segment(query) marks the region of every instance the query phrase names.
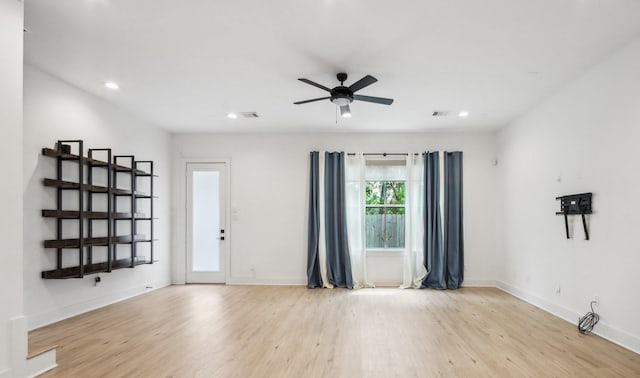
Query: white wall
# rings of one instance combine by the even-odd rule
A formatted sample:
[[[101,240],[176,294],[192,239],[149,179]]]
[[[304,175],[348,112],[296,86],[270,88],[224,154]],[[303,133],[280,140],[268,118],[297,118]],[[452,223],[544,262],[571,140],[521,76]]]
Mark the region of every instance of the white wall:
[[[67,84],[26,64],[24,75],[24,152],[17,155],[24,157],[24,275],[25,311],[30,329],[144,292],[146,286],[160,287],[170,282],[170,224],[169,213],[170,191],[170,135],[150,125],[96,97]],[[42,182],[44,177],[55,178],[55,168],[54,159],[42,156],[40,151],[44,147],[53,148],[57,139],[83,139],[87,148],[112,148],[114,154],[135,155],[138,160],[154,160],[157,175],[155,191],[160,198],[156,202],[156,236],[161,240],[155,244],[155,258],[160,261],[156,264],[139,266],[134,269],[123,269],[101,274],[102,282],[94,287],[94,275],[87,276],[83,279],[45,280],[40,277],[41,271],[55,269],[55,249],[44,249],[42,240],[55,238],[55,220],[41,217],[41,209],[55,208],[55,189],[43,187]]]
[[[500,134],[499,176],[501,181],[501,253],[498,257],[500,286],[574,323],[588,310],[589,301],[597,295],[602,303],[595,309],[601,316],[601,323],[596,326],[597,333],[640,352],[640,324],[637,317],[640,312],[640,244],[637,237],[640,227],[640,163],[640,75],[637,70],[640,59],[640,38],[603,62],[513,123]],[[580,218],[572,216],[570,241],[565,238],[563,217],[554,215],[560,206],[555,196],[593,191],[594,214],[589,217],[590,242],[585,240]]]
[[[22,174],[22,60],[23,42],[22,38],[23,20],[23,3],[13,0],[0,0],[0,139],[3,143],[0,153],[0,159],[3,163],[3,177],[0,181],[0,197],[2,212],[0,220],[1,259],[0,268],[0,378],[14,373],[9,369],[15,368],[12,361],[12,351],[19,340],[11,340],[11,320],[23,315],[22,280],[22,189],[20,185]],[[26,334],[19,335],[26,340]]]
[[[228,283],[306,283],[306,271],[309,151],[324,150],[354,152],[399,152],[433,150],[464,150],[465,220],[465,280],[467,284],[492,284],[494,279],[495,223],[495,135],[490,133],[440,134],[433,133],[391,134],[339,133],[302,134],[190,134],[174,135],[173,144],[174,165],[173,176],[173,261],[172,278],[174,283],[184,283],[185,261],[185,247],[184,230],[185,204],[184,191],[185,185],[184,158],[203,157],[230,159],[231,207],[237,210],[237,220],[231,222],[230,236],[230,275]],[[398,260],[397,269],[397,283],[401,282],[401,266]]]

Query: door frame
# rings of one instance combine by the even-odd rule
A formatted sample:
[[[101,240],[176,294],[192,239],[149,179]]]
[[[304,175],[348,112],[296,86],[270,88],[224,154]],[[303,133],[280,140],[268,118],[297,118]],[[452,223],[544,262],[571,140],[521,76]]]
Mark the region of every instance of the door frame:
[[[187,283],[188,260],[190,251],[188,249],[188,223],[187,219],[189,211],[188,204],[188,179],[189,181],[187,165],[191,163],[194,164],[225,164],[225,203],[224,207],[225,219],[225,236],[226,246],[225,251],[224,284],[228,283],[230,278],[231,254],[232,242],[231,217],[231,187],[230,178],[231,164],[230,159],[224,158],[181,158],[180,163],[184,181],[183,186],[184,196],[183,200],[184,208],[184,226],[182,232],[184,240],[183,248],[184,252],[184,283]]]

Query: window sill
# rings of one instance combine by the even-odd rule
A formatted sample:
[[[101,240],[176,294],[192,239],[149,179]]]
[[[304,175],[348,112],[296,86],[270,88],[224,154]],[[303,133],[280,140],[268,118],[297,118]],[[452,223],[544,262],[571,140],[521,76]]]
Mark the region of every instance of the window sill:
[[[365,251],[366,255],[372,257],[402,257],[405,251],[404,249],[369,249]]]

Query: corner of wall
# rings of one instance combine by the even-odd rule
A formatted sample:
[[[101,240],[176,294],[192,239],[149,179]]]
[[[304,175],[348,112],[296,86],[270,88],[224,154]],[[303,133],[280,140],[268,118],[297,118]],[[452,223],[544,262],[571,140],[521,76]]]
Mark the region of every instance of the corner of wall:
[[[527,291],[501,281],[496,281],[495,287],[522,300],[535,306],[557,317],[577,326],[577,321],[583,314],[579,314],[561,305],[554,303]],[[593,333],[610,341],[634,352],[640,354],[640,337],[631,334],[620,329],[607,324],[606,322],[600,321]]]

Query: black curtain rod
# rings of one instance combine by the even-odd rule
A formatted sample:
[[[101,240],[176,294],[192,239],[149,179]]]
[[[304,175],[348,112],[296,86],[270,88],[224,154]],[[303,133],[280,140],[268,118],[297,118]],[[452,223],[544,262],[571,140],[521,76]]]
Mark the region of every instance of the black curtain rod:
[[[384,152],[382,153],[363,153],[364,156],[407,156],[410,154],[406,153],[388,153]],[[355,153],[347,153],[348,156],[354,156],[357,154]],[[412,155],[416,156],[420,155],[419,153],[415,153]]]

